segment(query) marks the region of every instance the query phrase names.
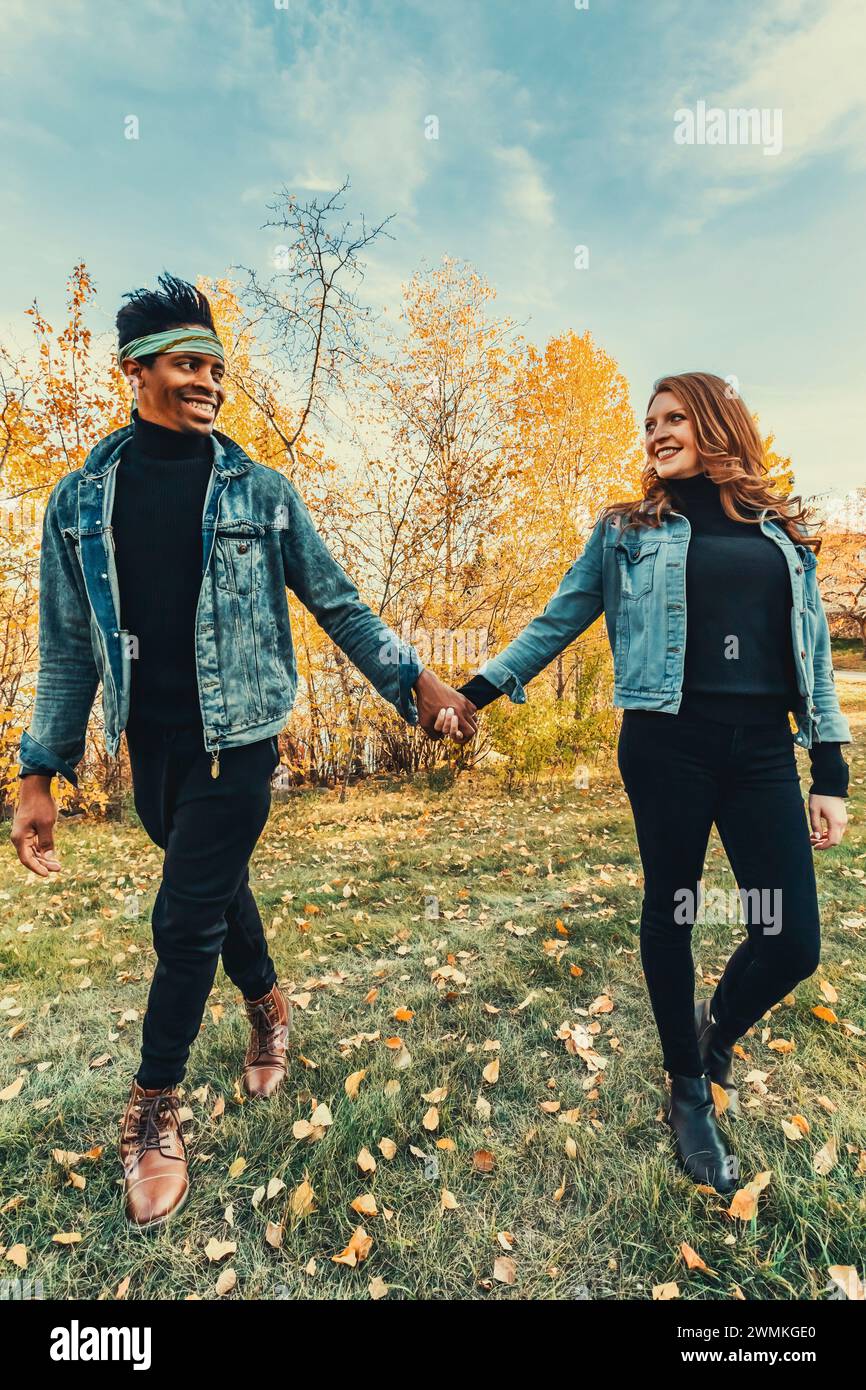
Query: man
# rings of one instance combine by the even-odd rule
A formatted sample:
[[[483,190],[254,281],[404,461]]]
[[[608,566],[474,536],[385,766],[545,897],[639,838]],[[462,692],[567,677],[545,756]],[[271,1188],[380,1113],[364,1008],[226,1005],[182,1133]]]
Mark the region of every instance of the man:
[[[289,717],[297,682],[286,595],[289,586],[351,660],[410,724],[420,723],[431,735],[441,705],[452,709],[446,732],[465,739],[475,733],[474,705],[438,680],[367,606],[321,539],[299,494],[283,473],[251,461],[239,446],[213,427],[225,397],[224,354],[206,297],[184,282],[164,274],[158,291],[132,291],[117,315],[118,359],[136,397],[132,423],[98,442],[84,464],[55,485],[45,510],[40,567],[40,663],[33,720],[20,746],[22,789],[11,837],[23,865],[46,878],[61,868],[54,849],[55,810],[50,779],[59,772],[77,786],[74,768],[84,754],[87,721],[101,678],[107,750],[114,756],[126,729],[136,807],[149,836],[166,851],[151,924],[157,961],[143,1024],[141,1059],[123,1116],[120,1143],[127,1217],[138,1229],[160,1224],[180,1208],[188,1193],[188,1174],[176,1094],[221,956],[226,973],[242,992],[252,1031],[243,1066],[243,1086],[250,1097],[272,1097],[285,1076],[290,1007],[280,991],[249,882],[248,863],[270,809],[270,780],[279,761],[277,737]]]

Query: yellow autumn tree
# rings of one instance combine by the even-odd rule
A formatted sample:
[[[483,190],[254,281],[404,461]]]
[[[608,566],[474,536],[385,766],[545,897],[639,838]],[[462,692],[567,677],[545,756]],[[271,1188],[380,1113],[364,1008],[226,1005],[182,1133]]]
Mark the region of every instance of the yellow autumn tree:
[[[544,606],[585,545],[600,508],[617,497],[639,494],[643,451],[625,380],[613,359],[593,341],[591,334],[568,332],[551,340],[541,352],[530,345],[518,383],[518,409],[509,445],[509,505],[496,554],[498,585],[491,611],[492,653],[500,649]],[[616,725],[611,703],[612,667],[602,618],[534,680],[526,706],[511,706],[504,699],[491,706],[488,719],[494,751],[506,758],[508,776],[535,779],[546,770],[568,771],[578,759],[592,759],[612,741]]]
[[[421,659],[454,685],[476,669],[486,643],[490,592],[496,583],[491,564],[508,503],[506,492],[508,462],[505,449],[515,410],[515,381],[524,348],[511,320],[495,313],[495,291],[471,266],[446,257],[438,268],[416,273],[405,287],[395,330],[384,350],[370,364],[356,439],[364,466],[355,488],[356,524],[350,537],[354,563],[360,572],[371,574],[379,608],[387,621],[417,648]],[[436,749],[395,728],[389,735],[389,748],[408,770],[432,757]]]

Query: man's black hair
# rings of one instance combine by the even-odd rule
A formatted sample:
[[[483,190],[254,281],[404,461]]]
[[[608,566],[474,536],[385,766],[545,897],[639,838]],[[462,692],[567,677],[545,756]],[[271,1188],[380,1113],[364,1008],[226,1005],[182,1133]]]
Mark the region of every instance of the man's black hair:
[[[118,311],[116,321],[119,348],[139,337],[187,324],[199,325],[216,331],[208,298],[192,285],[166,272],[158,277],[159,291],[140,289],[123,294],[123,299],[127,301]],[[136,359],[148,366],[153,365],[153,354]]]

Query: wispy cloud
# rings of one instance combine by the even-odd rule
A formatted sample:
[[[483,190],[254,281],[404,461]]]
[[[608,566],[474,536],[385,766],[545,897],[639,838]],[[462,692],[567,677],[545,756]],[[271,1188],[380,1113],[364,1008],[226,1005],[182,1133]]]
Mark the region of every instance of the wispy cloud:
[[[502,198],[503,205],[534,228],[548,228],[554,223],[553,194],[546,185],[539,163],[533,155],[523,146],[516,145],[508,147],[498,147],[493,150],[493,156],[502,167],[505,175],[503,183]]]
[[[672,218],[665,224],[667,232],[699,233],[718,211],[742,202],[774,195],[779,186],[823,158],[843,159],[860,168],[866,158],[866,24],[861,0],[824,0],[818,4],[795,0],[779,0],[756,11],[744,28],[704,46],[701,66],[670,100],[670,141],[648,161],[657,179],[669,179],[672,172],[688,166],[689,215]],[[673,142],[674,112],[682,108],[693,110],[699,100],[723,111],[780,112],[782,149],[768,158],[761,144],[706,144],[676,147]]]

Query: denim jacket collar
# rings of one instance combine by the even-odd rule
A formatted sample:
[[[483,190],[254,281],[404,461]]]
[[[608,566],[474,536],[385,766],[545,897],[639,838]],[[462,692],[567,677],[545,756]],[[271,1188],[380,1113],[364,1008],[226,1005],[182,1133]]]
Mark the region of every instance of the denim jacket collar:
[[[817,556],[812,548],[801,543],[792,541],[785,530],[770,514],[770,508],[761,508],[758,519],[761,531],[766,535],[773,535],[779,540],[783,548],[791,544],[796,551],[805,571],[817,566]],[[616,543],[627,548],[632,558],[639,552],[646,553],[652,535],[629,532]],[[663,528],[670,530],[670,518],[675,517],[688,521],[684,514],[672,509],[660,523],[659,530]]]
[[[82,477],[87,479],[103,477],[118,462],[122,448],[133,436],[135,426],[131,423],[100,439],[89,453],[81,471]],[[227,478],[241,476],[251,468],[252,463],[242,448],[227,436],[214,430],[211,437],[213,444],[213,467],[216,473]]]

